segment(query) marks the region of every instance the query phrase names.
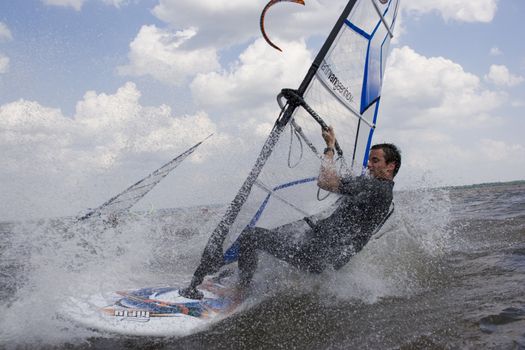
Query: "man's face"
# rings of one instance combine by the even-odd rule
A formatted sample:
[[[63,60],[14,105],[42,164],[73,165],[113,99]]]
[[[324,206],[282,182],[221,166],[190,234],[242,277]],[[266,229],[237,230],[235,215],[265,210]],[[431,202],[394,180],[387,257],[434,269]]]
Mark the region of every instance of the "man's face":
[[[386,163],[385,159],[383,149],[374,149],[370,151],[370,154],[367,167],[368,167],[370,174],[373,177],[381,179],[386,179],[393,180],[393,171],[395,167],[395,162]]]

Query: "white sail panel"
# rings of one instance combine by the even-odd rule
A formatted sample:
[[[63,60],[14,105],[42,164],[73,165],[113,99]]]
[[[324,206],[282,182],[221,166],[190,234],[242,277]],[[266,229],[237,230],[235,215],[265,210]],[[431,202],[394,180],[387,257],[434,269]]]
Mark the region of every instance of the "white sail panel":
[[[325,58],[316,76],[336,98],[357,114],[360,114],[360,105],[364,74],[366,65],[366,57],[369,41],[357,33],[345,26],[341,31],[335,45]]]

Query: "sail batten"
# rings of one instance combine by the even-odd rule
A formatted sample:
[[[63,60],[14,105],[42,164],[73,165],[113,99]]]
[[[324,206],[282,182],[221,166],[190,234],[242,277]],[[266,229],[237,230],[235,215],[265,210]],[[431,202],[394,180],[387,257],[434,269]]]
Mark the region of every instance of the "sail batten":
[[[256,185],[260,188],[267,192],[269,196],[274,196],[272,197],[280,201],[290,207],[294,209],[300,213],[305,216],[310,216],[311,214],[300,208],[292,203],[286,199],[278,195],[277,192],[280,189],[285,187],[281,186],[277,188],[271,189],[269,188],[261,182],[260,181],[256,181]],[[314,181],[318,179],[315,177],[311,177],[313,178],[308,178],[301,181],[305,182]],[[296,184],[297,183],[293,183],[288,186],[292,186]]]

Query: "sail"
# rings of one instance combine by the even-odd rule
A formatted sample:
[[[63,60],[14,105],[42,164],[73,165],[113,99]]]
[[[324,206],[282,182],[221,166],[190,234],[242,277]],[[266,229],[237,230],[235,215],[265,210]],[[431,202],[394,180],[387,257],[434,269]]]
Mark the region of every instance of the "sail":
[[[325,143],[320,132],[330,124],[336,132],[337,165],[341,175],[361,174],[366,167],[372,138],[377,121],[387,54],[399,6],[399,0],[350,0],[346,6],[299,88],[295,90],[283,89],[278,98],[281,112],[251,172],[219,224],[210,237],[201,262],[195,273],[190,287],[195,287],[201,282],[204,275],[215,272],[220,263],[230,263],[236,261],[238,253],[237,237],[247,227],[257,226],[268,229],[274,229],[286,225],[295,225],[294,230],[299,231],[308,229],[314,222],[331,214],[339,198],[337,194],[321,191],[316,184]]]
[[[91,217],[102,216],[113,216],[128,210],[134,205],[150,191],[165,177],[185,159],[190,155],[206,140],[213,135],[209,135],[208,137],[193,146],[167,163],[125,190],[107,201],[97,208],[91,210],[77,220],[82,221]]]

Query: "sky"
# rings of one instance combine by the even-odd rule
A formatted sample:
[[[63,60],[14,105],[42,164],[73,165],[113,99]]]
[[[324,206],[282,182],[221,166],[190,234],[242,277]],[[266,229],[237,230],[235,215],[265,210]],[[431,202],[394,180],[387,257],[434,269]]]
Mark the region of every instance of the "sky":
[[[342,0],[306,0],[305,7],[285,2],[273,7],[266,20],[269,33],[284,50],[282,54],[264,43],[259,30],[259,16],[267,0],[0,0],[0,221],[71,215],[98,205],[212,133],[215,134],[141,202],[142,208],[161,208],[225,201],[231,199],[247,174],[279,111],[274,97],[284,87],[297,87],[346,2]],[[403,151],[403,166],[395,181],[398,189],[520,180],[525,179],[525,118],[525,48],[520,39],[520,14],[525,13],[524,0],[403,0],[384,81],[380,113],[374,142],[395,142]]]

